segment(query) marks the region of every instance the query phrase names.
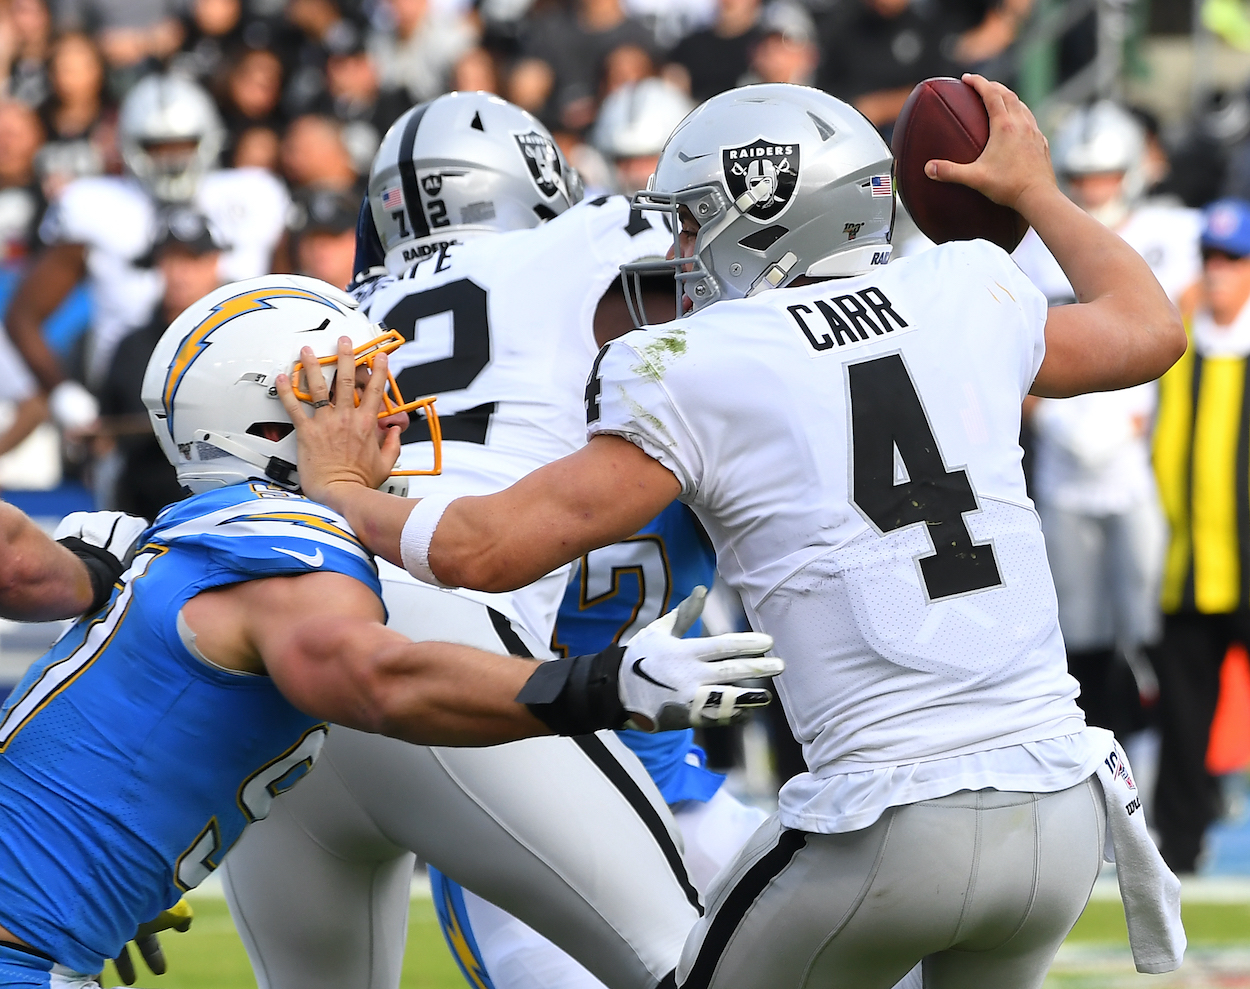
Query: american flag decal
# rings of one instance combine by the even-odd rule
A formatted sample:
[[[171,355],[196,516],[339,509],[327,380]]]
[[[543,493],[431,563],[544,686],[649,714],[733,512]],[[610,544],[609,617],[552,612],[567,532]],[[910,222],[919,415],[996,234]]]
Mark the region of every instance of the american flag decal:
[[[402,208],[404,204],[403,194],[401,188],[390,188],[384,190],[382,194],[382,204],[383,208],[388,210]]]
[[[892,185],[891,176],[887,174],[885,175],[877,175],[871,177],[871,197],[877,197],[888,196],[892,195]]]

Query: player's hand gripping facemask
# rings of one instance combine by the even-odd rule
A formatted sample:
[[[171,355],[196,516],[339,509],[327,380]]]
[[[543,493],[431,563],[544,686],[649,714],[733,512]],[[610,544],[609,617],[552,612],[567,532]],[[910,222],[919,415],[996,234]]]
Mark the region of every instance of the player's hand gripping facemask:
[[[159,443],[183,484],[194,494],[233,483],[260,480],[294,491],[300,487],[294,426],[275,385],[278,375],[290,375],[301,403],[316,404],[301,384],[300,353],[308,346],[326,366],[336,363],[339,338],[350,338],[355,366],[371,369],[378,354],[394,352],[406,342],[401,334],[374,324],[358,311],[356,300],[335,287],[302,275],[270,275],[222,286],[190,306],[164,332],[149,362],[141,393]],[[432,396],[406,400],[394,376],[388,373],[379,418],[418,411],[426,419],[432,465],[427,469],[402,474],[439,473],[441,438]]]
[[[558,734],[576,735],[606,727],[629,727],[651,732],[741,721],[751,709],[767,705],[772,699],[768,689],[731,685],[738,681],[778,675],[785,668],[782,659],[763,655],[774,645],[770,635],[748,632],[682,639],[701,614],[707,589],[699,586],[679,607],[646,626],[625,647],[612,646],[598,654],[542,663],[516,698]]]

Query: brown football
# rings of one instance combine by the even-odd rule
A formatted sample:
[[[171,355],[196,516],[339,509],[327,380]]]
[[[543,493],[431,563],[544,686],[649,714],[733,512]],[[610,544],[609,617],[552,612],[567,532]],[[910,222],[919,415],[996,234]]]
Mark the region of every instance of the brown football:
[[[895,124],[892,140],[898,192],[919,229],[935,243],[982,238],[1012,252],[1027,231],[1028,225],[1018,213],[993,201],[967,186],[928,179],[923,169],[929,160],[942,159],[964,164],[977,159],[990,137],[988,115],[981,97],[971,86],[958,79],[940,77],[920,81],[908,97]]]

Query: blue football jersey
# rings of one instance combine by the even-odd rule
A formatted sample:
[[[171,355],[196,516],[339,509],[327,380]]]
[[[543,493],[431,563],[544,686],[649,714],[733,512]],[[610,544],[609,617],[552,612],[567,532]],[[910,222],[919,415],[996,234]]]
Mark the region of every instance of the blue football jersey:
[[[558,614],[552,648],[562,656],[596,653],[614,642],[623,644],[649,623],[679,604],[698,585],[710,586],[715,574],[715,555],[689,508],[676,500],[634,536],[586,554],[576,564]],[[668,803],[710,799],[724,778],[705,769],[705,754],[693,741],[693,730],[653,733],[619,731],[622,741],[636,753]],[[702,630],[700,622],[687,634],[700,635]]]
[[[344,520],[326,507],[259,482],[201,494],[166,509],[144,535],[141,548],[105,608],[78,621],[27,673],[0,710],[0,924],[74,971],[97,972],[137,930],[214,870],[248,823],[265,818],[274,798],[308,772],[324,741],[327,727],[288,704],[268,677],[228,672],[197,659],[185,646],[176,625],[182,604],[204,590],[249,580],[330,570],[357,578],[381,597],[375,566]]]

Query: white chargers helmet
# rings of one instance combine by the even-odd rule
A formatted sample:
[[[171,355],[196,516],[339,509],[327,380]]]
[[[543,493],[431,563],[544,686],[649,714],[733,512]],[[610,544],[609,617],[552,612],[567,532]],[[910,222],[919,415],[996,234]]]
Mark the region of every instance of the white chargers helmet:
[[[637,208],[668,211],[674,232],[674,259],[622,265],[627,299],[636,323],[646,321],[640,305],[640,276],[667,271],[677,280],[677,312],[681,314],[683,291],[697,310],[721,298],[739,298],[784,285],[802,275],[825,277],[856,275],[889,262],[894,213],[891,151],[871,123],[853,107],[816,89],[788,84],[759,84],[727,91],[705,102],[679,125],[664,147],[651,187],[633,197]],[[679,235],[681,210],[687,210],[699,225],[693,257],[682,258]]]
[[[1118,173],[1123,176],[1120,194],[1110,202],[1089,211],[1104,223],[1116,225],[1145,191],[1145,132],[1140,123],[1125,109],[1111,100],[1102,100],[1073,110],[1060,124],[1052,144],[1052,159],[1057,173],[1062,179],[1102,173]]]
[[[327,283],[306,276],[268,275],[223,285],[189,307],[165,330],[146,368],[141,394],[162,450],[176,470],[179,482],[194,493],[258,478],[293,490],[299,487],[294,428],[273,384],[278,373],[290,373],[298,398],[311,404],[298,365],[300,348],[310,346],[325,366],[335,364],[339,336],[348,336],[355,346],[356,365],[370,367],[376,353],[393,351],[405,342],[399,333],[382,329],[357,310],[354,298]],[[441,462],[441,436],[430,398],[406,403],[392,376],[382,416],[422,409],[428,417],[434,449],[434,469],[404,473],[438,473]]]
[[[471,236],[533,227],[561,213],[582,198],[582,184],[545,127],[529,113],[493,95],[481,92],[452,92],[410,109],[391,126],[378,149],[369,177],[369,201],[388,270],[395,274],[445,245]]]
[[[179,75],[149,75],[137,83],[126,97],[120,109],[118,127],[122,156],[127,167],[157,199],[166,202],[186,201],[192,198],[203,175],[214,166],[223,144],[225,132],[213,100],[199,85]],[[193,145],[184,151],[175,150],[152,153],[154,145]]]

